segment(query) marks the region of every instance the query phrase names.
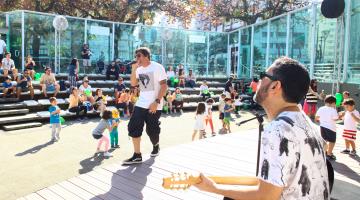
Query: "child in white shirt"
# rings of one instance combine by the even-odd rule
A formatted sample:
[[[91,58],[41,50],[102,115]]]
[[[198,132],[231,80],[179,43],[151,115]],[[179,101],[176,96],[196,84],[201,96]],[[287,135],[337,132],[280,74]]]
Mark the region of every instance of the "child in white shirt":
[[[336,98],[331,95],[327,95],[325,99],[325,105],[318,109],[318,110],[315,116],[315,121],[320,122],[320,129],[322,138],[328,143],[324,146],[325,151],[326,149],[326,154],[329,159],[336,160],[336,158],[333,154],[332,152],[335,145],[336,139],[336,122],[339,118],[338,114],[336,110]]]
[[[195,121],[196,120],[194,128],[194,132],[192,136],[192,141],[194,141],[196,136],[197,132],[199,132],[199,139],[205,138],[205,120],[206,116],[205,112],[206,106],[205,108],[205,103],[201,102],[199,102],[196,111]]]
[[[341,152],[343,153],[352,155],[356,155],[356,149],[355,145],[357,129],[357,123],[360,123],[360,116],[359,112],[355,109],[355,101],[351,98],[347,98],[343,103],[345,110],[345,112],[341,115],[343,116],[344,124],[343,138],[345,139],[345,143],[346,149]],[[351,144],[352,150],[353,151],[348,150]]]

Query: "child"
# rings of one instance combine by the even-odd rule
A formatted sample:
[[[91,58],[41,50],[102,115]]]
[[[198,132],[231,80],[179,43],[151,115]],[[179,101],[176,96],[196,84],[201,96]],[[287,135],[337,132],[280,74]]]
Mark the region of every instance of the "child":
[[[226,94],[222,93],[220,96],[219,101],[219,107],[218,105],[219,113],[219,119],[220,119],[222,123],[222,127],[224,127],[224,121],[223,123],[224,115],[224,108],[226,103],[225,102]],[[219,134],[221,134],[225,132],[225,129],[223,128],[219,130]]]
[[[336,110],[336,100],[335,96],[329,95],[325,97],[325,105],[318,109],[318,110],[315,116],[315,121],[320,122],[320,129],[322,138],[329,144],[325,144],[324,148],[326,152],[326,154],[329,159],[336,160],[336,158],[333,154],[332,152],[335,145],[336,139],[336,122],[339,118],[338,114]]]
[[[357,123],[360,123],[360,116],[359,112],[355,109],[355,101],[351,98],[346,99],[344,102],[345,113],[341,114],[344,115],[344,127],[343,138],[345,139],[345,143],[346,149],[341,152],[343,153],[352,155],[356,155],[356,149],[355,144],[356,138],[357,126],[356,128]],[[348,150],[351,144],[352,150],[353,151]]]
[[[82,94],[80,95],[80,99],[84,107],[85,106],[87,110],[88,111],[92,111],[94,109],[90,101],[88,101],[88,99],[86,95]]]
[[[172,104],[174,99],[172,94],[170,90],[169,90],[166,96],[166,102],[168,102],[168,109],[170,112],[171,114],[173,110],[173,108]]]
[[[2,85],[3,85],[4,89],[3,90],[3,96],[5,99],[8,95],[13,94],[14,96],[15,92],[15,87],[12,83],[11,80],[12,80],[10,76],[6,76],[5,79],[5,80]]]
[[[110,140],[111,148],[119,148],[118,141],[118,127],[120,120],[119,111],[117,109],[113,109],[115,110],[112,110],[112,119],[110,120],[112,127],[112,129],[110,133]]]
[[[234,104],[235,108],[235,112],[233,113],[238,114],[238,112],[240,109],[242,105],[241,98],[238,94],[235,99],[235,103]]]
[[[51,97],[49,100],[51,105],[49,108],[50,116],[50,123],[52,130],[52,136],[51,141],[55,142],[59,140],[60,139],[59,135],[61,130],[60,117],[60,113],[61,109],[57,106],[57,101],[55,97]],[[57,132],[56,130],[57,128]]]
[[[98,142],[97,149],[96,153],[100,153],[100,148],[103,142],[105,142],[105,151],[104,156],[107,157],[111,157],[112,155],[109,151],[109,138],[103,134],[106,129],[108,129],[110,133],[112,130],[111,124],[107,121],[112,118],[112,112],[108,110],[104,110],[103,115],[102,113],[102,118],[97,126],[93,131],[92,134],[95,139],[99,140]]]
[[[206,137],[205,128],[205,104],[203,102],[199,102],[196,110],[196,114],[195,118],[196,120],[194,128],[194,132],[192,136],[192,141],[194,141],[197,133],[199,130],[199,139],[205,138]]]
[[[209,92],[209,89],[207,85],[207,81],[204,80],[202,83],[202,85],[200,87],[200,96],[202,96],[202,101],[205,101],[207,97],[208,98],[211,98],[211,96]]]
[[[101,89],[97,89],[96,91],[95,100],[94,109],[95,109],[100,112],[100,117],[106,108],[107,101],[106,100],[106,96],[103,96],[102,90]]]
[[[214,102],[215,101],[211,98],[207,99],[205,103],[206,103],[206,108],[205,113],[206,117],[205,120],[206,126],[209,122],[212,133],[212,136],[215,136],[216,134],[214,130],[214,128],[212,118],[212,106]]]
[[[230,115],[231,113],[234,109],[233,104],[233,100],[230,98],[225,98],[225,103],[226,103],[224,107],[224,111],[223,128],[228,131],[227,132],[231,133],[230,126],[231,115]]]

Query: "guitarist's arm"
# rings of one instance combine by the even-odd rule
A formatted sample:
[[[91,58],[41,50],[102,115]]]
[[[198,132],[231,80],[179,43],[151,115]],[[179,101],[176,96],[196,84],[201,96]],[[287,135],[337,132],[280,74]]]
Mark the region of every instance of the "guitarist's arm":
[[[249,187],[245,187],[236,189],[232,189],[226,188],[226,186],[221,185],[217,185],[215,182],[201,174],[201,179],[202,181],[198,184],[193,185],[201,190],[203,190],[209,192],[214,193],[231,198],[237,200],[273,200],[280,199],[281,194],[283,190],[283,188],[274,185],[263,181],[255,177],[253,178],[255,179],[259,182],[257,186]]]

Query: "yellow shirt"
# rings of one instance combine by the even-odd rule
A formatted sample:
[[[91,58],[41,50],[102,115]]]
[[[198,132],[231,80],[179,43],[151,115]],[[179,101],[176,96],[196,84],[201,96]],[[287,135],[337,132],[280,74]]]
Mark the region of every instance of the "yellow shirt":
[[[76,95],[71,94],[69,98],[69,109],[73,107],[77,107],[79,102],[79,98],[80,100],[79,96],[74,96]]]

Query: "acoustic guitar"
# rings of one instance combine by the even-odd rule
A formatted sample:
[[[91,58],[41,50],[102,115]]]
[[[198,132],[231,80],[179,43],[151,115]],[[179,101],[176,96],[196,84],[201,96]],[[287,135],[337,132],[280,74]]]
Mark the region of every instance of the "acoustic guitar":
[[[162,183],[163,188],[168,189],[175,189],[179,190],[182,189],[184,190],[188,188],[192,185],[200,183],[202,181],[200,176],[196,176],[190,175],[187,173],[178,173],[176,174],[172,174],[172,176],[170,177],[163,178],[163,185]],[[231,185],[237,185],[254,186],[259,184],[258,179],[254,177],[246,176],[209,176],[209,178],[218,184]]]

